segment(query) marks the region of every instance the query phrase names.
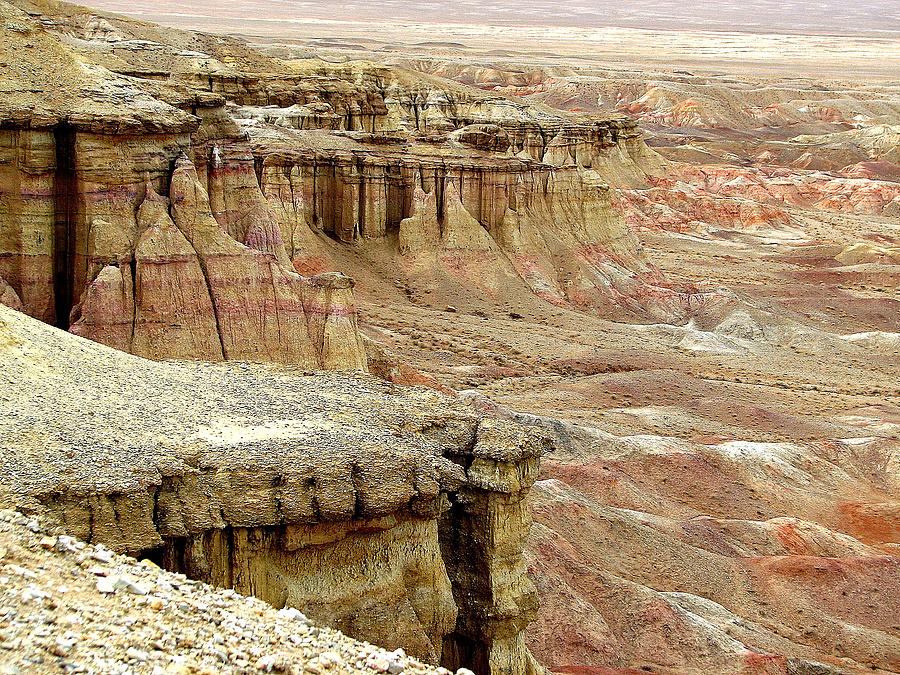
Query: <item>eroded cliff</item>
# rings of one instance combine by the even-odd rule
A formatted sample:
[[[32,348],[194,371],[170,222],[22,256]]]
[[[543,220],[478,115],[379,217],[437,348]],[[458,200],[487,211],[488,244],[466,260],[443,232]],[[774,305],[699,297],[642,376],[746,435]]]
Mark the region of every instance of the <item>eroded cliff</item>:
[[[241,143],[244,137],[224,110],[221,96],[119,75],[86,60],[67,44],[64,36],[49,29],[54,21],[26,4],[26,12],[4,3],[1,9],[8,29],[3,36],[4,79],[15,87],[0,110],[0,186],[0,274],[28,314],[106,344],[152,358],[198,358],[279,362],[309,368],[365,370],[366,360],[356,322],[351,280],[334,274],[305,279],[295,272],[283,247],[279,226],[250,169],[249,174],[219,159],[217,143]]]
[[[131,168],[126,204],[98,210],[80,206],[83,180],[75,180],[72,190],[45,188],[67,204],[74,193],[78,222],[109,221],[126,259],[136,246],[142,227],[131,216],[144,198],[147,179],[166,197],[171,163],[184,151],[194,163],[215,221],[235,241],[308,275],[338,268],[357,277],[388,263],[415,283],[429,281],[464,292],[500,297],[519,287],[557,305],[642,320],[685,321],[706,304],[723,300],[715,291],[672,284],[644,260],[637,240],[626,225],[612,188],[642,185],[665,169],[663,160],[646,146],[635,123],[620,114],[583,115],[514,100],[428,75],[362,62],[282,61],[230,38],[162,30],[151,25],[67,5],[54,5],[52,13],[39,3],[17,0],[16,4],[40,19],[41,39],[58,40],[105,77],[171,110],[170,137],[135,139],[151,157],[119,157],[114,166]],[[101,271],[79,258],[81,250],[96,258],[91,237],[76,227],[69,247],[44,241],[44,251],[31,264],[49,265],[55,251],[77,250],[57,297],[71,285],[71,304],[80,310],[80,295]],[[38,287],[22,300],[33,315],[49,317],[46,274],[6,271],[7,282],[20,294],[21,279]],[[328,312],[352,368],[361,361],[351,328],[336,317],[353,315],[348,294],[324,293],[338,304]],[[256,298],[276,324],[295,320],[283,300]],[[292,362],[310,362],[309,356],[275,353],[263,347],[254,357]],[[248,342],[266,344],[268,327],[239,325]],[[100,284],[113,283],[123,297],[128,295],[128,282],[107,271]],[[127,325],[129,305],[115,307],[91,297]],[[124,330],[109,316],[112,343]],[[73,156],[77,171],[80,136],[76,133]],[[15,255],[26,247],[14,242],[6,248]],[[146,342],[132,340],[132,351],[140,352]],[[91,157],[102,156],[102,144],[91,148]],[[57,318],[65,310],[68,302],[58,300]],[[231,335],[219,326],[224,342]]]
[[[472,667],[482,674],[540,672],[524,646],[522,632],[537,612],[536,593],[521,559],[530,521],[523,499],[536,477],[546,437],[529,427],[480,416],[460,402],[427,389],[401,389],[370,377],[332,374],[294,375],[264,366],[152,362],[72,336],[5,307],[0,307],[0,359],[2,363],[0,469],[3,503],[52,515],[73,535],[155,561],[172,570],[259,597],[277,607],[291,606],[356,638],[408,652],[430,662]]]
[[[611,186],[637,185],[661,168],[661,162],[644,144],[636,127],[624,119],[593,120],[571,119],[497,98],[472,101],[451,99],[454,91],[431,90],[431,102],[421,110],[405,102],[413,94],[396,82],[387,107],[396,108],[397,128],[377,134],[309,129],[294,123],[289,110],[238,108],[238,123],[250,134],[262,189],[272,205],[298,270],[314,272],[341,255],[333,243],[355,244],[366,260],[387,258],[411,280],[500,298],[522,288],[553,304],[613,315],[681,321],[713,294],[672,285],[643,260],[639,242],[626,225]]]

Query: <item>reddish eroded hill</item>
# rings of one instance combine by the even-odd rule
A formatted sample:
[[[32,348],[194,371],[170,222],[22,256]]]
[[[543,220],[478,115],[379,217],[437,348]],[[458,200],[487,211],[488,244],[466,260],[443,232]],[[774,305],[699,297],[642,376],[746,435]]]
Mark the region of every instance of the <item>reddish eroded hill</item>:
[[[696,454],[643,454],[651,440],[633,439],[631,458],[580,462],[574,465],[545,462],[544,479],[536,486],[533,507],[537,524],[530,550],[532,570],[542,593],[543,611],[530,633],[536,655],[550,665],[603,663],[646,666],[652,672],[796,672],[790,662],[811,661],[830,664],[838,671],[896,670],[898,649],[897,597],[900,562],[896,552],[896,532],[876,541],[868,534],[869,545],[841,531],[843,523],[832,498],[814,497],[819,492],[858,499],[867,492],[870,500],[890,499],[896,488],[882,494],[842,473],[829,479],[820,475],[827,466],[790,480],[792,487],[785,491],[784,477],[811,460],[798,448],[790,466],[766,465],[748,477],[746,455],[737,462],[720,458],[721,449],[697,447]]]
[[[635,228],[655,227],[683,231],[709,226],[725,229],[758,229],[764,226],[776,229],[790,225],[791,219],[782,209],[789,207],[862,215],[893,217],[900,216],[900,183],[862,178],[849,178],[777,167],[743,168],[724,166],[695,166],[676,163],[663,178],[651,179],[650,190],[626,191],[624,199],[630,208],[629,223]]]
[[[527,636],[532,652],[555,671],[593,672],[605,668],[665,673],[812,673],[896,671],[900,625],[896,624],[898,555],[898,427],[900,408],[894,392],[900,379],[891,334],[873,332],[846,339],[801,324],[800,319],[739,310],[708,327],[629,326],[521,305],[516,319],[488,306],[472,311],[461,304],[450,313],[410,305],[402,318],[390,316],[400,305],[368,308],[365,321],[390,332],[393,350],[452,387],[476,390],[464,394],[487,410],[509,415],[497,403],[539,415],[556,440],[556,450],[546,457],[531,500],[536,524],[526,553],[543,607]]]

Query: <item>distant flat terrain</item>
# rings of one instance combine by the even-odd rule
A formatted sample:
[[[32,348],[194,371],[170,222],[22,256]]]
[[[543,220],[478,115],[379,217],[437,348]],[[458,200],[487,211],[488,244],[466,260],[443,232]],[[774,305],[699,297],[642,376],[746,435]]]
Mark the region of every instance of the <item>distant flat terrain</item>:
[[[743,2],[687,3],[682,0],[643,0],[624,2],[617,0],[592,0],[564,3],[548,0],[521,2],[514,0],[458,0],[448,3],[425,0],[359,0],[355,2],[338,2],[334,0],[240,0],[224,3],[213,0],[197,0],[187,3],[170,0],[99,0],[92,5],[118,11],[144,14],[157,18],[177,16],[219,19],[312,19],[330,21],[373,21],[507,25],[533,25],[567,27],[617,27],[683,30],[713,30],[761,33],[900,35],[900,5],[894,0],[867,0],[861,3],[841,0],[748,0]]]
[[[779,3],[763,0],[723,4],[696,3],[688,8],[671,0],[619,3],[606,0],[559,5],[547,1],[516,3],[506,0],[483,3],[468,0],[452,3],[453,11],[447,12],[448,3],[389,0],[378,2],[337,3],[324,0],[239,0],[229,3],[199,0],[187,4],[166,0],[96,0],[92,6],[182,28],[238,35],[259,43],[287,44],[338,50],[368,50],[376,54],[421,53],[466,59],[478,54],[513,57],[547,65],[580,63],[584,65],[609,64],[631,68],[662,67],[773,77],[797,76],[846,80],[896,80],[900,71],[900,9],[894,0],[851,2],[801,0]]]

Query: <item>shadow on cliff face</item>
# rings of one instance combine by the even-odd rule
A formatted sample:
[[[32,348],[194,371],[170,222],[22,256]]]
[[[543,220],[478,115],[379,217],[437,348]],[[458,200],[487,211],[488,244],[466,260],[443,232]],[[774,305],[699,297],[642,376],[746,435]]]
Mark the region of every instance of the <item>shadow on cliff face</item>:
[[[74,272],[76,252],[76,229],[78,191],[76,174],[75,139],[75,129],[64,122],[56,127],[53,134],[56,153],[54,178],[53,267],[53,295],[55,299],[55,326],[67,330],[70,324],[70,315],[74,301]]]

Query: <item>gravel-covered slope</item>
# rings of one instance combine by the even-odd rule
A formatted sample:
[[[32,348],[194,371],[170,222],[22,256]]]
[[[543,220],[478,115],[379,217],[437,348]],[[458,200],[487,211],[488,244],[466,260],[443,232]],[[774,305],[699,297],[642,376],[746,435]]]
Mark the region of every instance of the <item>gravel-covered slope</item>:
[[[302,613],[293,609],[276,610],[261,601],[199,583],[161,569],[147,561],[136,560],[58,533],[48,524],[5,509],[0,512],[0,673],[93,673],[107,675],[131,673],[201,674],[273,672],[280,673],[403,673],[411,675],[430,673],[449,675],[450,671],[416,662],[399,650],[391,652],[349,638],[337,631],[313,625]]]
[[[0,497],[9,505],[74,503],[100,495],[129,498],[129,525],[99,536],[102,523],[94,522],[90,531],[74,528],[73,533],[133,553],[159,544],[155,528],[177,533],[221,526],[222,519],[238,527],[379,517],[408,509],[423,513],[434,507],[441,491],[463,482],[462,470],[440,454],[447,445],[465,445],[474,436],[478,418],[453,401],[430,390],[403,390],[370,377],[286,372],[249,364],[160,363],[132,356],[62,332],[0,305]],[[178,482],[185,475],[194,482]]]

